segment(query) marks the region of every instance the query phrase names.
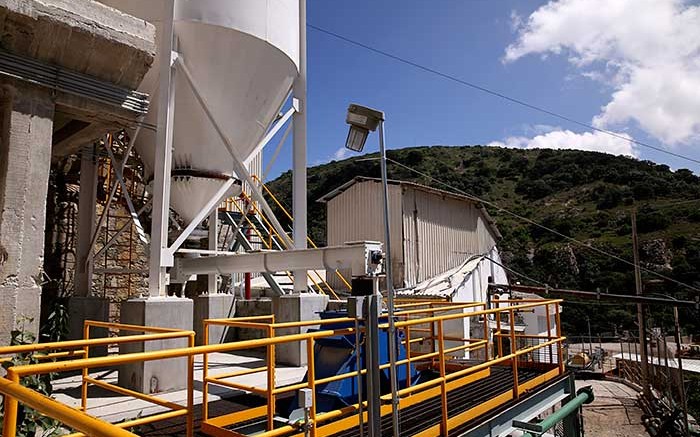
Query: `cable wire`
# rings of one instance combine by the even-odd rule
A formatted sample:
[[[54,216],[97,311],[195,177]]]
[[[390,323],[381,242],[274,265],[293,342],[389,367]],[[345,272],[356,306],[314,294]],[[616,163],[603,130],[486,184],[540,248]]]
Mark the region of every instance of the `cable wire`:
[[[667,150],[661,147],[656,146],[604,129],[596,127],[592,125],[555,112],[550,110],[504,94],[474,83],[465,80],[455,76],[418,63],[388,52],[368,45],[315,25],[307,23],[307,27],[348,43],[432,74],[462,85],[530,109],[588,129],[608,135],[647,148],[698,164],[700,164],[700,160]]]
[[[433,181],[448,188],[454,192],[458,193],[472,200],[485,204],[513,217],[526,222],[578,245],[633,267],[637,267],[635,263],[626,259],[569,236],[521,215],[506,209],[490,201],[481,198],[433,177],[433,176],[410,167],[388,157],[388,161],[403,168]],[[649,274],[695,291],[700,292],[700,288],[698,288],[639,265],[639,268]]]

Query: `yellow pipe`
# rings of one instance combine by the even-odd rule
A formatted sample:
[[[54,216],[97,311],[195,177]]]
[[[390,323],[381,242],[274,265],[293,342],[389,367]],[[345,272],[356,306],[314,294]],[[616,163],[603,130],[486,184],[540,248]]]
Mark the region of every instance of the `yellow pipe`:
[[[406,315],[417,314],[432,313],[444,311],[452,311],[460,309],[465,309],[484,305],[481,303],[464,303],[466,304],[452,305],[443,307],[435,308],[428,308],[412,310],[400,311],[395,312],[395,315]],[[470,314],[468,313],[459,313],[462,314]]]
[[[179,338],[188,336],[191,331],[177,331],[175,332],[168,332],[153,334],[144,334],[128,336],[99,338],[84,340],[73,340],[60,342],[42,343],[36,343],[24,345],[20,345],[0,347],[0,355],[4,355],[49,350],[71,349],[105,345],[123,343]]]
[[[44,415],[55,419],[88,435],[107,437],[135,437],[136,435],[104,421],[92,417],[80,411],[62,404],[50,398],[40,394],[19,384],[17,375],[13,373],[12,369],[8,369],[9,380],[0,378],[0,392],[4,395],[7,408],[7,400],[11,399],[15,405],[15,409],[5,409],[5,417],[3,427],[3,437],[14,437],[16,433],[16,418],[17,412],[16,405],[18,401]]]
[[[287,210],[282,205],[275,196],[260,179],[257,179],[258,182],[277,205],[284,213],[291,222],[294,222],[294,220]],[[340,299],[333,288],[321,276],[316,270],[312,270],[318,278],[326,287],[336,299]],[[350,288],[350,285],[340,272],[336,269],[335,271],[339,276],[344,283]],[[314,249],[318,248],[311,238],[307,235],[306,239],[311,245]],[[312,275],[307,274],[307,275],[318,289],[325,294],[318,286],[318,285],[311,276]],[[275,229],[275,234],[280,240],[285,241],[284,240]],[[264,218],[264,216],[254,207],[257,214]],[[269,221],[265,219],[265,221],[271,229],[273,229]],[[254,179],[258,176],[253,175]],[[286,243],[284,247],[287,247]]]
[[[87,411],[88,395],[88,384],[86,379],[89,375],[88,368],[81,369],[81,411]],[[83,340],[89,340],[90,336],[90,325],[85,320],[83,327]],[[89,346],[85,346],[83,349],[83,358],[89,358]]]
[[[203,395],[202,404],[202,419],[205,423],[208,419],[208,354],[204,352],[203,357],[203,378],[202,391]],[[211,322],[211,319],[205,319],[203,323],[203,330],[204,328],[203,339],[204,345],[209,345],[209,326]]]
[[[294,220],[289,212],[281,203],[277,198],[265,184],[259,179],[257,175],[251,175],[257,181],[273,200],[275,203],[283,212],[292,223]],[[351,285],[337,269],[335,269],[334,272],[348,288],[351,289]],[[312,248],[318,248],[314,241],[307,235],[307,240]],[[337,299],[339,298],[332,288],[324,280],[323,282]]]
[[[188,332],[182,329],[170,328],[154,327],[137,325],[117,323],[97,321],[93,320],[84,320],[84,326],[110,328],[120,330],[125,330],[139,332],[163,333],[172,332]]]
[[[312,399],[310,410],[310,424],[311,428],[310,433],[311,437],[316,437],[317,433],[316,400],[315,356],[314,349],[314,338],[312,337],[306,339],[307,363],[309,377],[308,381]]]
[[[354,319],[346,317],[338,317],[340,318],[335,318],[315,320],[310,320],[295,322],[284,322],[274,323],[273,326],[276,329],[293,328],[309,326],[331,324],[347,322],[354,322]]]
[[[251,316],[245,317],[209,319],[205,319],[204,322],[211,324],[227,324],[233,322],[245,322],[263,320],[269,320],[274,323],[274,315],[263,315],[261,316]]]
[[[218,374],[214,376],[211,376],[207,379],[213,381],[221,379],[225,379],[239,376],[243,376],[251,374],[258,373],[265,371],[267,371],[267,366],[262,366],[264,367],[260,367],[232,372]]]
[[[170,411],[151,416],[139,418],[113,424],[113,426],[124,429],[143,425],[175,418],[183,416],[187,413],[185,410],[179,410],[175,411]],[[86,437],[84,433],[79,432],[65,435],[61,437]]]
[[[458,319],[460,318],[473,317],[507,311],[513,307],[503,307],[494,309],[477,311],[466,313],[451,314],[403,321],[399,321],[395,323],[395,327],[397,328],[434,322],[441,320],[445,321]],[[517,308],[531,308],[541,306],[543,303],[533,303],[519,306]],[[558,303],[562,302],[561,298],[556,300],[544,301],[550,303]],[[384,323],[379,326],[380,329],[384,329],[388,328],[388,324]]]
[[[268,420],[267,422],[268,430],[274,429],[274,421],[276,397],[274,392],[276,387],[275,356],[275,352],[274,345],[268,345],[267,347],[267,408]],[[273,338],[275,335],[275,330],[270,324],[267,329],[267,334],[268,338]]]
[[[210,384],[218,385],[233,389],[251,392],[260,395],[265,395],[267,391],[266,389],[248,385],[236,383],[235,382],[220,380],[213,380],[210,378],[206,381]]]
[[[447,398],[446,375],[445,357],[444,340],[443,321],[439,320],[437,325],[439,354],[440,354],[439,363],[440,380],[441,410],[441,435],[448,436],[448,405]]]
[[[186,407],[160,398],[135,391],[118,386],[102,381],[90,377],[85,378],[86,382],[121,395],[131,397],[142,400],[174,410],[186,409]]]
[[[186,433],[186,437],[194,437],[194,369],[195,361],[193,355],[189,355],[188,358],[187,391],[187,401]],[[188,340],[188,345],[190,349],[195,346],[195,335],[193,331]]]
[[[221,344],[196,346],[192,348],[180,348],[127,354],[115,356],[99,357],[52,363],[40,363],[12,367],[19,375],[42,374],[54,372],[62,372],[81,369],[85,367],[90,368],[110,366],[163,359],[175,358],[206,353],[226,352],[263,347],[269,344],[279,344],[305,340],[310,337],[321,338],[354,333],[353,327],[336,330],[327,330],[275,337],[271,339],[265,338],[248,340],[234,343],[225,343]]]

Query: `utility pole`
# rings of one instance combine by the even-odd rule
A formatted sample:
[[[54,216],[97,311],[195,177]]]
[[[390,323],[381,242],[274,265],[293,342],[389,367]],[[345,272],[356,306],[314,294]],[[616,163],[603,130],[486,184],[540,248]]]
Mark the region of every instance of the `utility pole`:
[[[674,334],[676,345],[676,355],[678,363],[678,377],[679,375],[681,401],[683,410],[683,422],[686,435],[690,435],[688,420],[688,411],[684,377],[681,353],[681,340],[678,307],[674,305],[673,313],[674,311]]]
[[[643,394],[647,399],[651,399],[651,393],[649,379],[649,366],[647,352],[646,330],[645,309],[644,305],[640,303],[637,306],[637,316],[639,328],[639,333],[641,357],[641,366],[643,389]],[[635,279],[636,295],[640,296],[643,294],[642,285],[641,271],[639,263],[638,240],[636,221],[636,209],[634,209],[631,214],[632,235]]]

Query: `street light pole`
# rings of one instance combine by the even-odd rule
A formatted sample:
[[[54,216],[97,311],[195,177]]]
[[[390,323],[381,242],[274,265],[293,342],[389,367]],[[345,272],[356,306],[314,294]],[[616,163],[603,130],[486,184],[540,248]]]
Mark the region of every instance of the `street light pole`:
[[[385,261],[387,300],[387,308],[389,331],[390,382],[392,399],[392,427],[394,437],[399,437],[400,433],[398,412],[399,408],[398,391],[398,385],[396,369],[397,354],[396,345],[396,333],[394,315],[394,294],[392,264],[392,259],[389,208],[389,198],[385,141],[384,120],[381,120],[379,124],[379,141],[381,160],[381,175],[383,187],[384,221],[385,245]]]
[[[390,239],[391,233],[389,213],[389,197],[384,126],[385,117],[383,112],[356,104],[351,104],[348,108],[346,123],[350,125],[345,147],[350,150],[357,152],[362,152],[370,131],[375,131],[378,126],[380,136],[379,141],[381,161],[381,176],[383,191],[383,210],[385,245],[385,264],[387,295],[388,336],[389,356],[389,376],[391,389],[392,409],[392,435],[396,437],[400,436],[398,387],[396,367],[397,353],[396,330],[394,316],[394,297],[391,243]],[[374,387],[368,387],[368,415],[370,423],[370,436],[380,435],[373,433],[372,419],[379,421],[379,411],[372,408],[375,402],[378,407],[379,397],[373,391],[379,392],[379,386]],[[371,310],[367,322],[370,326],[375,323]],[[373,297],[378,299],[377,306],[381,303],[380,296],[377,292],[377,296],[369,296],[370,303]],[[368,328],[368,341],[370,341],[372,330]],[[372,369],[368,366],[368,376]],[[376,342],[379,337],[373,337]],[[353,294],[355,289],[353,285]]]

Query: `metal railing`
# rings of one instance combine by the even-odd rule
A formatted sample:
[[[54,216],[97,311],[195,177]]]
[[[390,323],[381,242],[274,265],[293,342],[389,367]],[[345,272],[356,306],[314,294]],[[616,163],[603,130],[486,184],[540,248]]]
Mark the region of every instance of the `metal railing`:
[[[194,355],[203,354],[203,431],[215,434],[232,425],[253,419],[259,419],[266,424],[266,430],[258,435],[267,437],[298,434],[301,429],[298,424],[275,424],[277,396],[304,388],[311,389],[313,402],[309,412],[311,436],[324,435],[356,426],[367,402],[357,403],[338,410],[317,412],[316,389],[318,385],[354,377],[360,382],[366,368],[322,378],[316,378],[314,348],[319,339],[342,335],[357,334],[363,330],[354,319],[346,318],[277,323],[271,315],[237,319],[213,319],[205,321],[205,334],[208,341],[208,327],[215,325],[264,330],[266,337],[235,342],[101,357],[90,357],[87,351],[84,358],[10,367],[7,374],[8,383],[0,385],[0,393],[5,394],[5,415],[3,425],[3,437],[15,437],[18,402],[47,409],[54,408],[50,415],[84,434],[72,435],[132,435],[117,429],[186,414],[188,436],[193,436]],[[513,393],[494,393],[494,398],[478,407],[479,411],[498,406],[551,379],[564,373],[560,344],[566,339],[560,335],[560,325],[557,319],[556,334],[537,335],[537,341],[520,347],[513,325],[517,312],[543,307],[548,311],[552,306],[558,316],[560,300],[543,300],[492,308],[481,302],[460,304],[438,303],[402,304],[396,313],[396,328],[404,334],[402,341],[407,351],[407,357],[397,362],[397,366],[417,364],[435,370],[438,377],[399,390],[399,408],[403,409],[432,398],[440,399],[442,416],[439,424],[435,425],[443,436],[464,421],[464,413],[475,414],[472,410],[450,417],[447,406],[447,392],[489,376],[493,366],[511,367]],[[56,410],[56,401],[26,396],[26,392],[18,387],[23,376],[78,370],[85,376],[88,369],[107,367],[181,357],[188,357],[187,407],[164,405],[161,399],[110,385],[115,392],[174,408],[166,413],[115,425],[109,425],[76,410],[67,415]],[[267,405],[217,417],[210,418],[208,408],[208,387],[212,384],[265,396]],[[307,380],[280,387],[276,385],[275,346],[291,343],[306,344]],[[267,353],[265,366],[234,372],[215,374],[209,373],[209,354],[247,350],[264,347]],[[67,344],[79,348],[131,341],[134,337],[160,339],[179,334],[194,339],[194,332],[164,330],[158,333],[103,339],[89,339],[62,343],[44,350],[61,349]],[[446,330],[447,323],[475,318],[483,322],[484,338],[466,338],[450,335]],[[538,362],[547,371],[532,380],[518,381],[518,367],[532,365],[531,354],[541,349],[547,351],[549,362]],[[229,379],[266,371],[266,388],[236,382]],[[500,324],[502,313],[508,314],[509,334],[502,333],[500,325],[494,330],[488,325],[493,317]],[[307,328],[312,326],[319,328],[311,332],[281,335],[279,330]],[[465,360],[466,354],[483,352],[483,361]],[[97,427],[104,427],[104,432],[76,425],[79,419]],[[506,354],[503,350],[502,338],[508,337],[513,347]],[[157,330],[161,329],[119,325],[122,330]],[[347,323],[348,327],[340,329],[324,328],[330,324]],[[419,350],[412,345],[430,344],[429,350]],[[387,414],[391,408],[390,404],[381,405],[382,414]],[[114,325],[90,322],[92,327]],[[388,330],[388,323],[381,323],[379,329]],[[389,363],[381,365],[382,369],[389,369]],[[390,395],[384,395],[381,400],[388,401]],[[85,383],[94,384],[94,380],[88,379]],[[31,345],[42,349],[47,346]]]
[[[21,365],[8,368],[6,377],[10,382],[19,384],[22,377],[81,369],[81,403],[79,411],[85,413],[79,417],[85,418],[88,405],[88,386],[93,385],[118,394],[146,401],[170,409],[170,411],[119,423],[116,427],[122,429],[182,416],[188,416],[188,428],[192,427],[193,408],[192,385],[192,377],[188,382],[188,399],[186,407],[154,396],[121,387],[89,376],[88,370],[97,366],[90,365],[80,366],[72,365],[78,362],[93,362],[107,359],[107,365],[111,364],[116,365],[120,364],[120,356],[90,358],[90,348],[161,340],[186,339],[189,348],[194,346],[195,332],[191,331],[86,320],[84,324],[82,340],[72,340],[59,342],[41,343],[0,347],[0,355],[28,354],[37,357],[41,361],[51,361],[34,365]],[[20,399],[0,389],[4,397],[4,414],[2,432],[2,437],[14,437],[16,433],[18,404]],[[90,328],[101,328],[117,331],[141,332],[144,334],[97,338],[90,338]],[[68,434],[72,437],[88,435],[79,427],[73,427],[83,432]],[[58,359],[77,357],[82,357],[78,360],[54,361]],[[39,356],[38,352],[49,352]],[[5,362],[12,357],[4,357]],[[63,421],[61,417],[54,418]]]

